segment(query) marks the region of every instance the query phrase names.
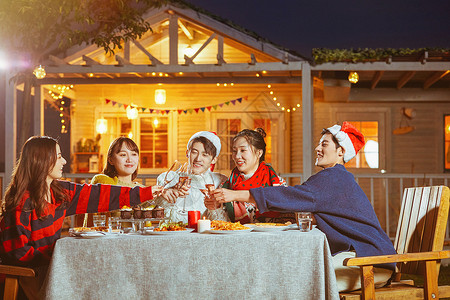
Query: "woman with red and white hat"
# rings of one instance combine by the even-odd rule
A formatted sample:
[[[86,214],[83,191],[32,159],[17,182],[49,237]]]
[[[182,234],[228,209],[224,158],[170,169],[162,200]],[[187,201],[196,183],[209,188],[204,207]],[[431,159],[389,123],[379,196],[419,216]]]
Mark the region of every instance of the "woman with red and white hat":
[[[267,211],[308,211],[314,214],[317,226],[327,237],[332,255],[336,276],[339,291],[346,291],[360,288],[359,267],[352,267],[342,266],[345,258],[358,256],[387,255],[394,254],[395,250],[391,241],[382,229],[372,206],[366,195],[355,180],[353,175],[345,169],[344,164],[353,158],[364,145],[364,136],[350,122],[343,122],[342,126],[335,125],[323,131],[319,144],[316,148],[316,165],[323,169],[302,184],[290,187],[271,187],[250,189],[249,191],[233,191],[221,194],[219,188],[215,199],[220,203],[235,201],[249,202],[257,205],[258,209],[263,213]],[[387,282],[395,268],[395,264],[383,264],[374,268],[374,279],[376,284],[381,285]]]
[[[206,184],[213,184],[215,189],[228,178],[225,175],[212,171],[217,160],[221,149],[221,143],[219,138],[214,132],[206,131],[200,131],[191,136],[187,144],[186,155],[188,159],[191,180],[190,185],[183,189],[176,188],[179,181],[178,173],[172,171],[168,176],[171,181],[161,196],[156,199],[156,204],[165,208],[165,214],[170,222],[177,222],[181,221],[187,224],[187,211],[193,210],[200,211],[203,215],[206,210],[204,202],[205,195],[200,191],[206,189]],[[164,186],[164,180],[166,173],[164,172],[158,176],[157,182]]]

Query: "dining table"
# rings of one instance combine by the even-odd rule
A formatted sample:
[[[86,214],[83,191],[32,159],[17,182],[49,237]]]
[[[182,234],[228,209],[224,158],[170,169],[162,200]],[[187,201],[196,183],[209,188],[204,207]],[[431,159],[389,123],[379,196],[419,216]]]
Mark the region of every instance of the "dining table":
[[[308,232],[301,232],[295,229],[281,231],[229,233],[174,233],[154,235],[150,234],[130,234],[108,235],[96,238],[66,237],[57,241],[44,285],[44,299],[238,299],[339,299],[332,259],[326,235],[316,228]]]

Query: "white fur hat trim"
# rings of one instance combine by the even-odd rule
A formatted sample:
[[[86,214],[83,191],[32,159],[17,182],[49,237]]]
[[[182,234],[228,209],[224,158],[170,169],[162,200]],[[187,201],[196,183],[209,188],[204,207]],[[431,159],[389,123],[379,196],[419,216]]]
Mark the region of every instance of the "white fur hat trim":
[[[341,126],[339,125],[335,125],[326,129],[337,139],[337,140],[340,146],[344,148],[345,150],[344,154],[344,158],[343,158],[345,163],[347,162],[356,156],[356,151],[350,138],[347,133],[341,131]]]
[[[208,131],[200,131],[191,136],[187,144],[187,149],[189,150],[191,143],[192,140],[198,137],[204,137],[210,141],[212,142],[216,149],[216,157],[218,156],[221,150],[221,144],[220,139],[215,133]]]

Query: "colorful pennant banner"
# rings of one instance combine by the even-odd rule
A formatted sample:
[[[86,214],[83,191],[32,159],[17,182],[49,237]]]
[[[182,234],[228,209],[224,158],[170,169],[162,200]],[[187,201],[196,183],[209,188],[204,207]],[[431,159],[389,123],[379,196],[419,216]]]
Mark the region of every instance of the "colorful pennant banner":
[[[222,108],[224,104],[228,106],[231,104],[236,106],[236,102],[240,103],[244,100],[248,101],[248,96],[244,96],[246,97],[242,97],[217,104],[209,106],[200,107],[184,109],[174,109],[162,110],[137,106],[132,106],[133,107],[143,112],[148,111],[151,115],[152,113],[161,114],[168,114],[172,111],[173,112],[178,112],[178,114],[185,114],[190,113],[191,115],[194,111],[197,113],[201,112],[205,112],[205,108],[209,111],[218,109],[218,107]],[[120,109],[123,105],[125,111],[129,105],[131,108],[130,104],[126,104],[117,102],[110,99],[105,99],[105,103],[113,106],[117,105]]]

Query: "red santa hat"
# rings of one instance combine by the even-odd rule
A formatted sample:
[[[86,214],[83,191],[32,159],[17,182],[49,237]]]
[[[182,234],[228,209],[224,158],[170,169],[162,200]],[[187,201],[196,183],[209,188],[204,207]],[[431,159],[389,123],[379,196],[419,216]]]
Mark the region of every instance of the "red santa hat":
[[[362,149],[365,144],[365,142],[363,134],[351,124],[348,122],[344,121],[342,125],[335,125],[331,127],[327,128],[327,129],[337,140],[340,146],[345,149],[344,158],[344,164],[354,158],[360,149]]]

